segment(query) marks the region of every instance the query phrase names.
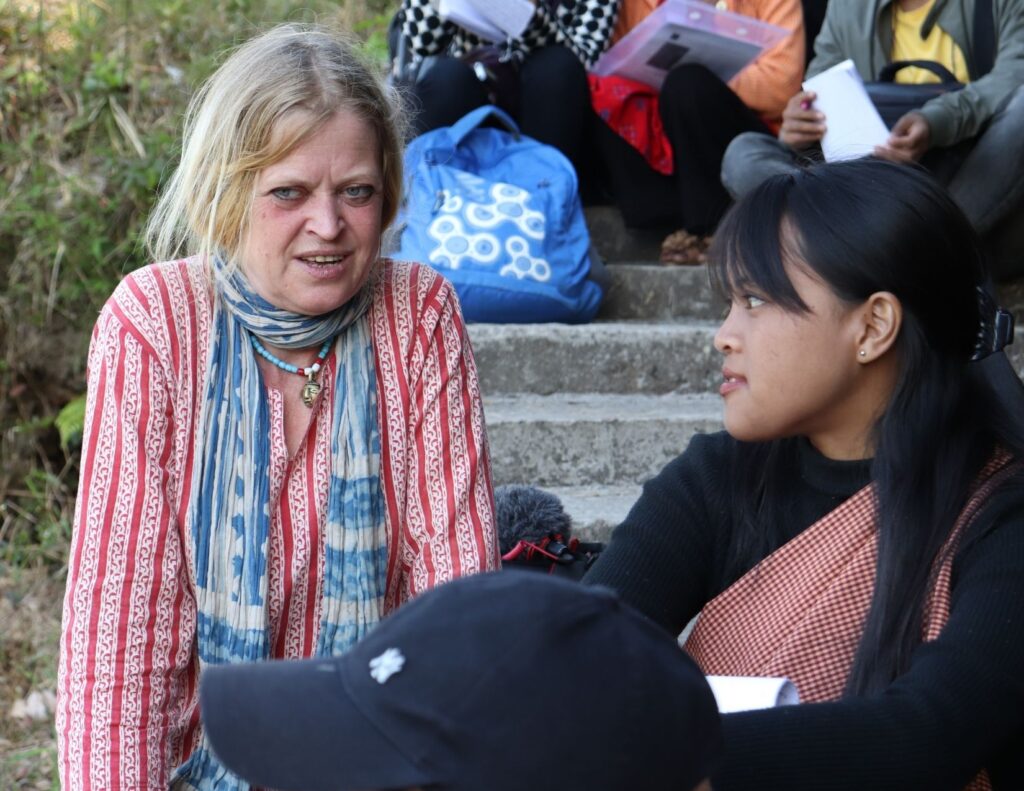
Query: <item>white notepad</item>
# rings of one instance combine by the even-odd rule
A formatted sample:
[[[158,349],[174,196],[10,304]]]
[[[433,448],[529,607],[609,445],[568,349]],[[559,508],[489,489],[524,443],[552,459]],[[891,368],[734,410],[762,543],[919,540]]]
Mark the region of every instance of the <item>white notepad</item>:
[[[599,76],[615,75],[638,81],[659,90],[669,70],[680,64],[695,63],[705,66],[723,81],[729,80],[764,51],[776,45],[790,34],[790,30],[694,0],[666,0],[605,53],[590,71]]]
[[[825,159],[830,162],[856,158],[872,154],[876,146],[885,146],[889,138],[889,131],[870,99],[852,60],[848,59],[803,82],[804,89],[818,94],[813,106],[824,114],[827,129],[821,144]]]

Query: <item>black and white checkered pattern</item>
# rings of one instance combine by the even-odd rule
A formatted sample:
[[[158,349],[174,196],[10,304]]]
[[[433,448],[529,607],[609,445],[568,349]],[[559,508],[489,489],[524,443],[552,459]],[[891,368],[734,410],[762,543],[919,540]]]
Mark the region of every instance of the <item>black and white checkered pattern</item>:
[[[559,44],[569,48],[588,69],[604,51],[608,44],[618,14],[619,0],[566,0],[548,5],[542,0],[536,0],[536,12],[521,37],[508,42],[511,49],[524,54],[544,46]],[[484,43],[473,34],[441,18],[430,0],[403,0],[404,15],[402,33],[407,38],[411,52],[417,57],[442,54],[462,56]]]

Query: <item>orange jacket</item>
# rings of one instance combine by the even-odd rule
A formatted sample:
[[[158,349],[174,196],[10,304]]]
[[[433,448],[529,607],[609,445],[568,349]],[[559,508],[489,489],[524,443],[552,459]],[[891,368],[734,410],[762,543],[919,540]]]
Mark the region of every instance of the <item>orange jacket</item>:
[[[726,9],[789,29],[793,32],[775,47],[768,51],[730,80],[729,85],[747,106],[774,121],[779,119],[788,100],[800,90],[805,62],[805,44],[803,15],[800,0],[725,0]],[[661,4],[661,0],[622,0],[613,41],[619,39]]]

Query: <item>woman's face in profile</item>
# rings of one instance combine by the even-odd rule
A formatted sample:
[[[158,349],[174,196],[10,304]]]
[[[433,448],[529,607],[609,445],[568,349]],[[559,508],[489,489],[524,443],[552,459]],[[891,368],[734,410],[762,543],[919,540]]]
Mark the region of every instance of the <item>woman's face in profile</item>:
[[[379,254],[383,201],[379,143],[371,125],[348,109],[342,109],[285,157],[256,175],[248,235],[240,248],[240,264],[256,292],[277,307],[308,316],[329,313],[347,302],[363,286]]]
[[[789,436],[806,435],[823,453],[849,432],[859,432],[865,397],[858,380],[857,335],[859,328],[857,307],[844,302],[804,266],[786,264],[786,271],[797,293],[810,309],[807,313],[793,312],[771,302],[755,288],[739,288],[733,296],[728,315],[715,336],[715,347],[725,355],[721,392],[724,402],[724,420],[727,431],[741,441],[765,441]]]

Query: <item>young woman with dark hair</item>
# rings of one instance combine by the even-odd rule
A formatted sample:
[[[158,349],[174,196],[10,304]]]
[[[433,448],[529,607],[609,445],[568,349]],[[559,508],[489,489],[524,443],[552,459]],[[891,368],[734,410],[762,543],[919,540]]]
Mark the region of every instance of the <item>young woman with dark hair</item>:
[[[726,215],[712,250],[712,278],[730,306],[714,344],[725,357],[722,388],[726,433],[694,437],[686,451],[652,480],[585,581],[614,587],[630,602],[674,633],[700,613],[686,646],[708,673],[790,676],[806,705],[726,715],[726,756],[714,789],[939,789],[1024,788],[1024,415],[1022,388],[1000,348],[1008,338],[1008,314],[997,310],[984,291],[985,276],[976,234],[947,194],[923,173],[877,160],[824,165],[767,180]]]

